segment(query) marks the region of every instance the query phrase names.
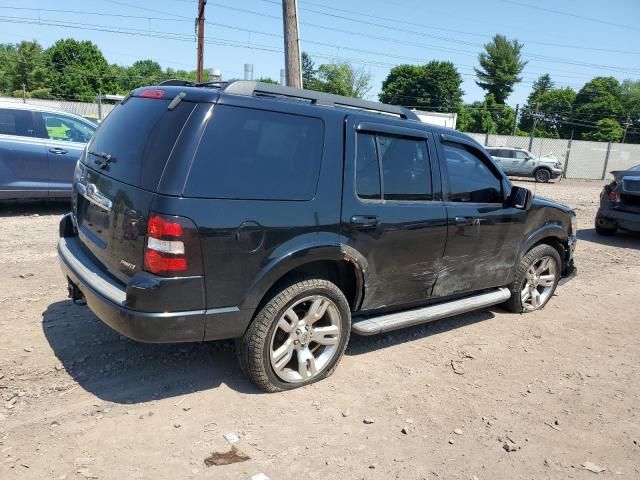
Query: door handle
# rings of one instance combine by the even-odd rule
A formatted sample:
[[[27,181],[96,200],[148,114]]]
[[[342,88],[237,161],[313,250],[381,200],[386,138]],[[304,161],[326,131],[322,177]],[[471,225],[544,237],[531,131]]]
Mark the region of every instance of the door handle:
[[[68,151],[62,148],[56,147],[54,148],[50,148],[49,151],[50,152],[54,154],[60,155],[68,153]]]
[[[353,228],[360,229],[375,228],[380,222],[379,217],[374,215],[355,215],[351,217],[350,222]]]
[[[457,225],[465,226],[478,225],[482,222],[481,218],[468,217],[460,216],[456,216],[454,220],[454,224]]]

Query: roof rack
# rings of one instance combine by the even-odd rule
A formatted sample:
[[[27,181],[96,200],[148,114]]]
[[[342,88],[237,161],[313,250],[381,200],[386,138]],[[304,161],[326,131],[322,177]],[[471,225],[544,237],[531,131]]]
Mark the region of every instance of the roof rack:
[[[249,96],[256,95],[268,95],[279,96],[298,99],[307,100],[312,104],[316,104],[334,106],[339,106],[389,114],[396,115],[403,119],[420,120],[415,113],[404,107],[363,100],[354,98],[331,94],[273,84],[244,80],[239,80],[227,84],[221,88],[226,93]]]
[[[170,79],[159,83],[158,86],[178,86],[201,87],[205,87],[222,88],[228,85],[230,82],[218,81],[202,82],[200,83],[187,80],[175,79]]]

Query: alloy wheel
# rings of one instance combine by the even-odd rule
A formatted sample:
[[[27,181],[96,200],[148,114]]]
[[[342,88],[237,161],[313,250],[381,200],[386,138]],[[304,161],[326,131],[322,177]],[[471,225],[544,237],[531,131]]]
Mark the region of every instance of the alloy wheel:
[[[556,283],[558,267],[555,260],[551,257],[547,256],[543,256],[533,263],[527,271],[524,284],[521,293],[521,300],[523,308],[527,311],[532,311],[537,309],[544,305],[552,294]]]
[[[300,383],[311,379],[318,375],[331,361],[338,353],[338,347],[342,333],[341,328],[340,313],[333,301],[323,295],[314,295],[299,300],[287,309],[278,320],[271,339],[269,352],[271,365],[275,374],[282,380],[292,383]]]

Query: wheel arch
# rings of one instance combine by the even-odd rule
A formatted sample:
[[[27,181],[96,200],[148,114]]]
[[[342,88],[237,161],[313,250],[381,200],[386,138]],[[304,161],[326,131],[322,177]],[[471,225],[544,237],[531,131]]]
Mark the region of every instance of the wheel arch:
[[[364,294],[365,276],[367,269],[366,259],[355,250],[345,245],[315,245],[301,248],[269,262],[258,275],[245,296],[240,306],[242,310],[248,309],[257,310],[272,293],[296,277],[310,277],[323,278],[336,284],[342,291],[347,299],[352,310],[357,310],[362,302]]]
[[[566,266],[568,250],[567,248],[568,242],[568,235],[562,224],[556,223],[548,223],[533,232],[529,236],[521,246],[518,255],[516,264],[514,266],[514,272],[517,267],[524,256],[532,249],[541,244],[547,244],[557,250],[562,261],[561,269],[564,272]],[[512,272],[511,278],[514,277]]]

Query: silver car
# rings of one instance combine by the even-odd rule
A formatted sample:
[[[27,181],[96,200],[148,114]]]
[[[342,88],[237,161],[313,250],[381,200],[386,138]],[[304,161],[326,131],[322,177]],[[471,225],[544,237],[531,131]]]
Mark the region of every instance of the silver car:
[[[522,148],[502,146],[485,147],[488,152],[501,167],[506,174],[512,176],[533,177],[536,181],[545,183],[560,176],[563,172],[563,168],[561,163],[552,153],[539,157],[535,157],[528,151]]]
[[[0,200],[35,198],[66,198],[71,196],[71,185],[75,164],[96,128],[96,124],[82,117],[66,112],[34,105],[8,102],[0,104]]]

